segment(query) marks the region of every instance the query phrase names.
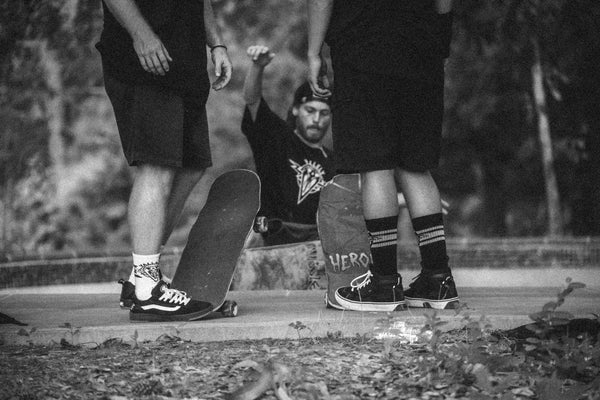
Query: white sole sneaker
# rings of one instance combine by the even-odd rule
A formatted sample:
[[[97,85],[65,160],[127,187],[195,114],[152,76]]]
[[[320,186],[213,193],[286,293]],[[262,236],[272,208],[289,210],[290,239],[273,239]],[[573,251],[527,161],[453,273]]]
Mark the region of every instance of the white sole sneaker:
[[[365,302],[355,301],[349,300],[341,296],[336,292],[335,297],[338,303],[346,310],[358,311],[387,312],[398,311],[402,311],[406,309],[406,305],[404,300],[396,302]]]

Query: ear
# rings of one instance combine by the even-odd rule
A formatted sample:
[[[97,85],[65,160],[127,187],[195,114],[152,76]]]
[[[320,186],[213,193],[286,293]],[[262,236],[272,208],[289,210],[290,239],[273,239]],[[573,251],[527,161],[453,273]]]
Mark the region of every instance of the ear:
[[[298,106],[294,106],[292,109],[292,115],[295,117],[297,117],[299,112],[299,108]]]

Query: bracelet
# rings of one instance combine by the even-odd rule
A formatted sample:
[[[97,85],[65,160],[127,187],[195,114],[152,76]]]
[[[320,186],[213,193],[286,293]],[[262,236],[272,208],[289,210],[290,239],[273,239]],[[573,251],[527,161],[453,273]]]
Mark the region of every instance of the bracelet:
[[[222,44],[216,44],[218,45],[210,46],[209,45],[211,53],[215,48],[221,47],[225,49],[226,52],[228,50],[226,46]]]

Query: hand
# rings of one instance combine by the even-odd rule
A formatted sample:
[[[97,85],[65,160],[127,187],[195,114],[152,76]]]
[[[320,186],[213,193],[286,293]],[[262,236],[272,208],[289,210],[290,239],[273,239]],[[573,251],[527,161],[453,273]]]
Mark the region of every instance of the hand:
[[[165,75],[169,70],[169,62],[173,61],[163,43],[154,33],[150,31],[133,37],[133,44],[135,51],[138,56],[141,65],[144,70],[155,75]]]
[[[211,57],[213,64],[215,68],[215,74],[217,78],[212,84],[212,88],[217,91],[223,89],[229,82],[231,78],[232,72],[232,64],[227,53],[227,50],[223,47],[216,47],[211,50]]]
[[[275,56],[275,53],[271,52],[269,48],[265,46],[259,45],[254,45],[247,48],[247,54],[256,65],[262,68],[266,67],[272,60]]]
[[[321,97],[327,97],[331,96],[331,92],[329,89],[330,84],[327,75],[327,65],[321,54],[314,56],[309,55],[308,60],[309,76],[308,81],[314,94]]]

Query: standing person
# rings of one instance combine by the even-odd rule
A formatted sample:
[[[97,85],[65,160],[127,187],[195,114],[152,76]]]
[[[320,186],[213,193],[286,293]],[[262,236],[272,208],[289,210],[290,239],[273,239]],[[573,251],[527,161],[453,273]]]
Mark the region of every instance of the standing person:
[[[414,307],[452,308],[458,305],[458,296],[448,263],[440,194],[430,172],[439,162],[443,106],[444,58],[448,57],[452,21],[451,0],[308,0],[309,26],[309,43],[308,47],[309,81],[315,94],[325,96],[331,94],[321,54],[322,45],[325,40],[330,48],[335,80],[333,106],[336,116],[333,125],[333,135],[337,172],[361,172],[364,215],[371,238],[372,265],[366,274],[351,285],[337,290],[336,299],[345,309],[375,311],[402,309],[405,304]],[[404,293],[396,263],[398,205],[396,181],[404,194],[420,249],[422,270]]]
[[[188,196],[211,162],[205,105],[211,85],[206,70],[208,45],[215,70],[216,79],[212,86],[216,91],[225,87],[231,78],[232,66],[218,30],[210,0],[182,0],[174,1],[152,0],[103,0],[104,28],[97,47],[101,54],[106,91],[113,107],[125,157],[136,172],[129,202],[128,214],[133,250],[133,268],[128,282],[123,287],[121,302],[133,302],[130,312],[130,320],[187,320],[199,318],[210,312],[212,306],[200,299],[192,299],[183,292],[171,287],[162,278],[159,265],[161,248],[167,241]]]
[[[248,140],[253,153],[257,171],[262,183],[261,198],[261,209],[258,214],[257,224],[266,245],[273,245],[318,239],[316,219],[320,190],[333,176],[333,166],[332,153],[322,143],[331,123],[331,111],[328,97],[315,97],[308,83],[301,84],[295,92],[293,102],[288,114],[287,123],[274,113],[262,97],[263,70],[275,56],[268,47],[255,45],[248,48],[247,53],[252,62],[244,82],[244,98],[246,105],[241,128]]]

